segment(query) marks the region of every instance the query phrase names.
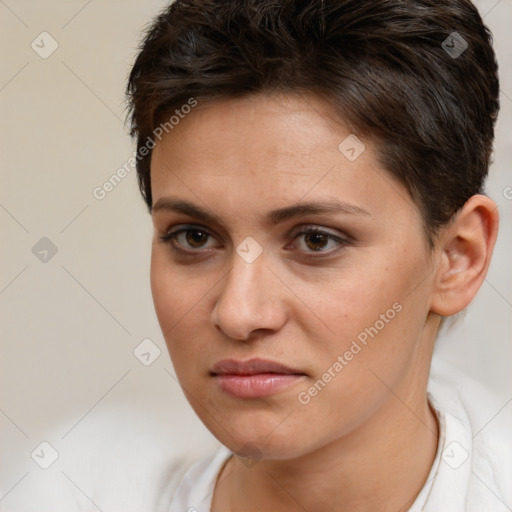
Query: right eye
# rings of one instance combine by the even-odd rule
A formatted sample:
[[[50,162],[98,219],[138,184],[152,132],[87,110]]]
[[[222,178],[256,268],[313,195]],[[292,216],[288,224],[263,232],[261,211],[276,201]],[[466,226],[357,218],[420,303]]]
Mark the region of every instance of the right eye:
[[[187,254],[202,252],[198,249],[210,249],[215,246],[206,246],[205,244],[212,235],[204,228],[200,226],[186,226],[166,233],[166,234],[159,236],[160,240],[170,245],[173,250]]]

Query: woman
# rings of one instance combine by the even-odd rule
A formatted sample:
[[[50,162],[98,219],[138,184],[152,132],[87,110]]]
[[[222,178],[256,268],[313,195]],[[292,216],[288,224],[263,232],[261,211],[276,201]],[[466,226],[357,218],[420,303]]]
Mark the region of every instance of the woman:
[[[464,310],[476,295],[489,266],[498,228],[497,204],[483,194],[498,109],[497,67],[488,32],[474,6],[466,0],[365,1],[351,0],[293,2],[176,0],[150,25],[128,82],[132,130],[137,139],[137,169],[140,187],[155,227],[151,265],[151,285],[157,315],[180,384],[195,413],[224,447],[191,467],[176,490],[171,511],[339,510],[392,511],[506,510],[506,479],[499,453],[485,453],[486,435],[474,439],[463,405],[440,386],[427,389],[434,341],[443,319]]]

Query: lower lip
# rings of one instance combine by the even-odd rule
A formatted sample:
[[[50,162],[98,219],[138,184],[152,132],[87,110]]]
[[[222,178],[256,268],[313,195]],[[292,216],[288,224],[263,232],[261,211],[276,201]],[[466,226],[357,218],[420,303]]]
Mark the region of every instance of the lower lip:
[[[229,395],[239,398],[259,398],[272,395],[289,387],[305,376],[298,374],[287,374],[263,373],[252,375],[240,375],[230,374],[214,375],[221,389]]]

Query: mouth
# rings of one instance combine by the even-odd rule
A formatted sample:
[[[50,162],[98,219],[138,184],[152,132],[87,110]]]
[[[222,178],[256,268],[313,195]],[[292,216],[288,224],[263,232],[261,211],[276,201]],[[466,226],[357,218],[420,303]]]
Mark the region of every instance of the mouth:
[[[272,395],[289,387],[306,377],[305,373],[297,369],[289,367],[279,362],[262,359],[253,359],[246,361],[239,361],[231,359],[227,359],[219,362],[214,365],[210,374],[216,381],[222,391],[233,397],[240,398],[261,398]]]

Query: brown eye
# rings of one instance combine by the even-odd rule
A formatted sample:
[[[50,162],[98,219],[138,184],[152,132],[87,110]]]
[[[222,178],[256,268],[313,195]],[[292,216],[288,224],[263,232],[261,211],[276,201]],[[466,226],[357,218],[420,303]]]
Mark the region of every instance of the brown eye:
[[[337,251],[337,249],[342,248],[349,244],[348,240],[328,232],[315,228],[310,228],[300,232],[295,235],[294,240],[302,238],[303,242],[301,243],[294,243],[292,247],[297,247],[306,254],[314,252],[327,255]]]
[[[329,240],[328,236],[321,233],[313,232],[311,233],[307,233],[305,237],[306,245],[312,250],[317,251],[324,248],[326,244]]]
[[[200,252],[199,249],[210,249],[213,247],[206,245],[210,237],[213,238],[211,234],[203,228],[195,227],[184,227],[186,228],[177,229],[159,237],[163,242],[171,244],[172,248],[178,251],[194,253],[192,252]]]
[[[207,239],[208,239],[209,235],[203,231],[197,230],[188,230],[185,232],[186,236],[186,242],[191,246],[195,248],[201,248]]]

